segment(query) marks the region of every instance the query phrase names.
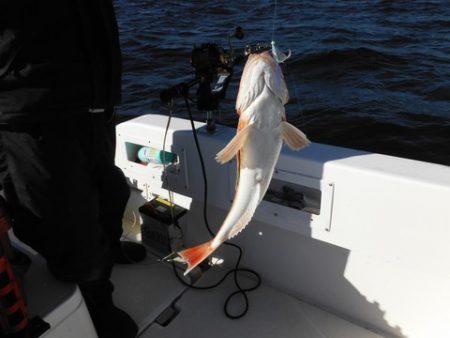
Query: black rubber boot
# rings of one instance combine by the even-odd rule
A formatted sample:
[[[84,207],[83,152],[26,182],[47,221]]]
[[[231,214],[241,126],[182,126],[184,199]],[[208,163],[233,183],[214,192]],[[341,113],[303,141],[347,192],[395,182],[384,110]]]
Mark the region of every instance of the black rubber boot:
[[[98,281],[81,283],[79,285],[99,338],[135,338],[138,332],[138,327],[132,318],[124,311],[116,307],[113,303],[112,299],[113,285],[109,280],[102,280]]]
[[[144,260],[146,256],[146,251],[145,247],[141,244],[135,242],[127,241],[120,241],[120,245],[117,245],[114,251],[114,263],[119,264],[131,264],[140,262]]]

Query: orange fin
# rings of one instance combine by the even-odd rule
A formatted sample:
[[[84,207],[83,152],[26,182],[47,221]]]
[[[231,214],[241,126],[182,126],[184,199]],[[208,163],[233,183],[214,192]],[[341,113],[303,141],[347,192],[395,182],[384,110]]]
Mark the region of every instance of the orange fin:
[[[188,266],[183,275],[186,275],[199,264],[211,254],[215,249],[211,246],[212,240],[203,244],[183,250],[177,253]]]
[[[289,147],[293,150],[299,150],[303,148],[311,143],[307,138],[305,134],[297,128],[287,122],[282,121],[284,122],[281,122],[281,133],[284,140]]]
[[[236,135],[216,156],[216,161],[223,164],[231,160],[238,152],[243,146],[252,128],[251,124],[247,126],[240,130]]]

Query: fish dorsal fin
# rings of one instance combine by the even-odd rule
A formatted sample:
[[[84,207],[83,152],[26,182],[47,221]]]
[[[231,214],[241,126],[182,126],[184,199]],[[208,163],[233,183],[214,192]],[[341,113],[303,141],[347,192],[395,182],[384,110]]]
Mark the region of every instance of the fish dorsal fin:
[[[310,144],[310,142],[304,133],[294,126],[287,122],[283,121],[281,124],[281,132],[283,139],[288,146],[293,150],[299,150]]]
[[[238,152],[243,146],[248,136],[252,129],[252,125],[246,125],[243,129],[239,130],[233,138],[216,156],[216,161],[223,164],[231,160]]]

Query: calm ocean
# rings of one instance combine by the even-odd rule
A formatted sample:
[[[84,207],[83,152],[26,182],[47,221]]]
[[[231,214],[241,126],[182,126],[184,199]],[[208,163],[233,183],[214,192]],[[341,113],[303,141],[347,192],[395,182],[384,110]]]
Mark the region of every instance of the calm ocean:
[[[450,165],[450,0],[430,1],[409,0],[381,1],[377,0],[245,1],[186,1],[116,0],[116,7],[124,59],[123,104],[118,111],[122,115],[133,116],[152,113],[167,114],[167,108],[160,103],[159,94],[162,89],[193,78],[193,70],[189,63],[192,45],[210,42],[227,47],[226,35],[237,26],[241,26],[246,34],[243,39],[234,41],[235,48],[258,42],[269,43],[272,37],[283,50],[291,49],[293,54],[283,67],[292,99],[286,108],[289,120],[303,130],[313,142],[337,145],[397,156]],[[236,67],[234,77],[221,108],[222,123],[235,127],[237,120],[233,105],[242,69],[241,65]],[[186,117],[181,100],[176,106],[176,115]],[[204,112],[195,111],[195,119],[205,120]]]

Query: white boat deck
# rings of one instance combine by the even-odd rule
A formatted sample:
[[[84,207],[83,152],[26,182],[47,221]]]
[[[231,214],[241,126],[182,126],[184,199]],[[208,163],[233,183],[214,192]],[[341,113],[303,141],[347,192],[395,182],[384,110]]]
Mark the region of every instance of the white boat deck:
[[[176,279],[172,267],[168,264],[158,261],[157,258],[149,253],[147,259],[143,262],[130,265],[115,265],[111,279],[116,289],[113,295],[115,304],[125,310],[136,322],[139,328],[139,332],[143,331],[168,307],[185,292],[186,288]]]
[[[243,318],[235,320],[227,318],[223,311],[225,299],[235,290],[232,275],[220,286],[211,290],[200,290],[188,289],[178,282],[170,264],[158,262],[155,257],[149,256],[144,263],[128,266],[116,266],[113,273],[113,281],[116,286],[114,297],[116,304],[128,312],[138,323],[140,333],[139,338],[200,338],[213,336],[219,338],[231,337],[288,338],[382,338],[376,334],[268,286],[263,283],[257,290],[248,293],[249,301],[249,310]],[[218,280],[225,272],[216,267],[207,272],[196,284],[201,285],[209,285]],[[175,315],[167,324],[157,318],[168,308],[175,309]],[[242,302],[239,295],[231,303],[230,310],[238,312]],[[252,285],[251,280],[243,275],[239,279],[243,285]]]

